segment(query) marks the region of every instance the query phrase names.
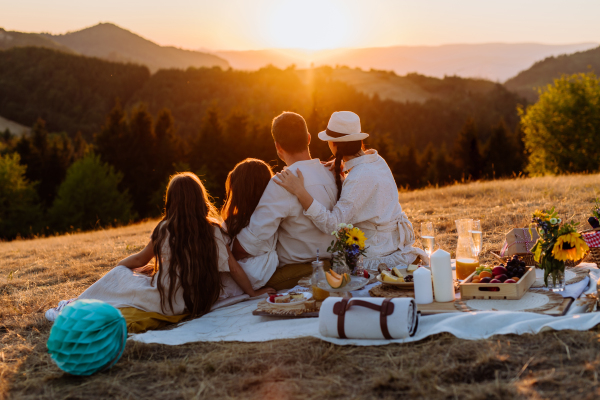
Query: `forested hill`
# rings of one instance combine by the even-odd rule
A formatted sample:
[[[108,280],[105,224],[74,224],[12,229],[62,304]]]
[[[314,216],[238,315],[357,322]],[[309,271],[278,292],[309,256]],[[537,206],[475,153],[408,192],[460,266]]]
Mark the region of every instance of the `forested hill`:
[[[600,46],[593,49],[572,54],[550,57],[536,63],[530,68],[520,73],[516,76],[506,81],[505,85],[508,89],[517,93],[531,101],[537,100],[538,96],[537,88],[542,88],[549,84],[553,83],[554,79],[560,78],[564,74],[571,75],[577,73],[595,72],[596,74],[600,74]]]
[[[48,48],[74,54],[74,51],[67,47],[51,39],[42,35],[34,33],[25,33],[13,31],[7,31],[1,28],[0,29],[0,50],[16,47],[24,47],[31,46]]]
[[[429,143],[452,145],[454,139],[468,119],[472,118],[480,131],[482,140],[487,139],[494,125],[503,120],[513,131],[518,121],[516,106],[523,101],[499,84],[483,80],[449,77],[442,79],[410,74],[400,79],[426,96],[419,102],[402,102],[385,99],[361,87],[362,93],[339,77],[346,70],[323,67],[306,72],[290,68],[283,70],[271,67],[252,72],[208,68],[180,70],[161,70],[151,76],[146,67],[116,63],[37,48],[16,48],[0,52],[0,116],[31,127],[39,116],[45,120],[50,131],[65,131],[72,135],[80,130],[88,140],[99,130],[117,97],[126,108],[145,102],[153,114],[166,107],[173,113],[180,137],[189,138],[196,135],[206,112],[210,107],[217,108],[224,118],[233,112],[245,114],[254,124],[269,125],[272,118],[284,110],[297,111],[306,117],[313,131],[322,130],[333,110],[353,110],[361,116],[365,130],[379,135],[389,134],[392,141],[401,145],[413,144],[423,148]],[[375,75],[380,83],[388,79],[393,83],[400,78],[391,73],[375,71],[368,73]]]
[[[175,68],[186,69],[190,67],[214,67],[229,68],[228,62],[216,55],[194,51],[186,50],[169,46],[161,46],[134,33],[110,23],[102,23],[82,30],[61,35],[55,35],[43,34],[47,37],[83,55],[102,58],[106,60],[146,65],[153,73],[159,69]]]
[[[0,51],[0,115],[8,119],[26,126],[32,126],[38,118],[44,119],[50,132],[66,132],[74,136],[80,130],[88,139],[99,130],[116,99],[127,102],[137,90],[141,88],[151,75],[147,67],[117,63],[35,47],[24,47]]]

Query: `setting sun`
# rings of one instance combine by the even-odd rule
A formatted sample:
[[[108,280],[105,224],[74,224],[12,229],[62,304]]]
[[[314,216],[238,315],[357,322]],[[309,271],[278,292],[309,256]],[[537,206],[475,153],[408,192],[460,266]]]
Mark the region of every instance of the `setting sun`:
[[[267,11],[265,32],[267,39],[273,46],[283,48],[299,48],[313,50],[340,47],[346,45],[350,31],[350,22],[347,13],[338,1],[326,0],[310,0],[300,1],[293,0],[289,1],[282,1]]]

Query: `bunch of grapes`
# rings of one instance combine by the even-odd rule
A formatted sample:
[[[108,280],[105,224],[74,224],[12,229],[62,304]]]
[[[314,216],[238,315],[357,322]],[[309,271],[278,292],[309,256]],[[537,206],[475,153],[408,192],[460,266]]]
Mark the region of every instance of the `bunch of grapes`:
[[[522,278],[526,271],[526,263],[520,259],[517,255],[514,255],[512,259],[507,262],[505,267],[508,273],[508,278],[514,278],[512,277]],[[501,266],[505,266],[502,263]]]

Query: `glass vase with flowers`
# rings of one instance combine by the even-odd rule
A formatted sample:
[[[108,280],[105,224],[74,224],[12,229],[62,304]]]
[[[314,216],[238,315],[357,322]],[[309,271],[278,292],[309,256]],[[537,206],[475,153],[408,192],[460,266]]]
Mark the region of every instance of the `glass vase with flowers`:
[[[589,250],[587,245],[581,235],[576,230],[577,223],[573,221],[561,225],[562,221],[553,207],[549,210],[535,211],[532,217],[532,221],[539,235],[539,239],[532,249],[535,261],[540,264],[540,268],[544,270],[544,283],[548,289],[556,292],[565,290],[565,262],[569,260],[575,261],[582,259]]]
[[[336,231],[331,233],[335,238],[331,243],[327,250],[333,255],[332,261],[332,265],[338,274],[348,273],[355,274],[363,271],[357,271],[358,262],[360,257],[364,255],[366,250],[365,245],[367,239],[362,231],[351,224],[340,223]]]

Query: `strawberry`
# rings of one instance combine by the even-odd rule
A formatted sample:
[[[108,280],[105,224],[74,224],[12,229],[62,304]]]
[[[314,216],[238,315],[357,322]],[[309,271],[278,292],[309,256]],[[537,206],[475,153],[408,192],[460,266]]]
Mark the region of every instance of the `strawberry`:
[[[368,279],[369,278],[369,274],[367,270],[364,270],[363,273],[364,277]]]
[[[274,302],[275,300],[276,295],[272,295],[269,297],[269,301],[271,302]]]

